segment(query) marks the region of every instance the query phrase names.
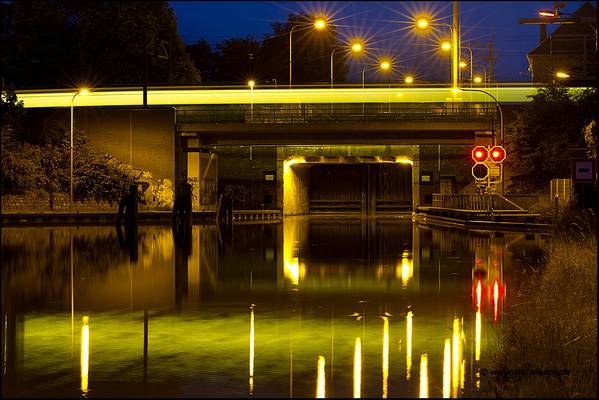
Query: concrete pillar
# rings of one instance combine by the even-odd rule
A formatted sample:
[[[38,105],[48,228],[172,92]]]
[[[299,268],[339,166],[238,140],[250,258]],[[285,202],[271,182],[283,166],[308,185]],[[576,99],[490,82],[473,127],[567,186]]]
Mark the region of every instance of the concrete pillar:
[[[174,145],[175,159],[175,179],[174,184],[175,192],[176,194],[176,189],[181,181],[187,181],[188,173],[188,161],[186,149],[186,138],[182,136],[182,132],[179,130],[179,126],[175,124],[175,141]]]
[[[412,169],[412,208],[413,212],[416,210],[416,206],[421,203],[420,194],[420,145],[412,145],[412,162],[413,160]]]

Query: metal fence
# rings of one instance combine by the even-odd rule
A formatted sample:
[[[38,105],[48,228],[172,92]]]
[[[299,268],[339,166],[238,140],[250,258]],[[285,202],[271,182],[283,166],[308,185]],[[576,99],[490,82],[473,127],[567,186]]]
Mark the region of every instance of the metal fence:
[[[376,103],[360,104],[353,103],[349,104],[312,104],[244,105],[186,108],[177,110],[177,123],[233,123],[256,124],[277,124],[330,123],[351,122],[360,123],[394,121],[431,121],[450,122],[454,121],[465,122],[471,121],[475,122],[494,121],[496,117],[496,109],[494,105],[471,103],[462,104],[428,103],[411,104],[401,103]]]

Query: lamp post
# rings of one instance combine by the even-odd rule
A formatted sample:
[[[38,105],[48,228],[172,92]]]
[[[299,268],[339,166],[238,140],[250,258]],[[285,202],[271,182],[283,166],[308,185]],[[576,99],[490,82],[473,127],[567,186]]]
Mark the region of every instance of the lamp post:
[[[334,61],[334,55],[338,47],[336,47],[332,50],[330,58],[330,80],[331,88],[333,88],[334,82]],[[351,44],[350,49],[351,53],[362,53],[364,50],[364,46],[361,41],[356,41]]]
[[[487,72],[485,66],[482,64],[475,64],[478,66],[482,68],[483,69],[484,79],[484,85],[486,88],[487,82]],[[476,79],[476,78],[477,77],[473,78]],[[480,82],[475,82],[478,83]]]
[[[250,88],[250,93],[251,111],[250,116],[253,123],[254,116],[253,113],[254,99],[253,90],[255,83],[255,81],[254,80],[250,80],[248,81],[248,85]]]
[[[471,48],[470,47],[462,46],[459,48],[463,48],[468,50],[470,54],[470,80],[471,86],[472,88],[473,70],[473,53]]]
[[[77,91],[73,96],[71,100],[70,107],[70,205],[70,210],[72,210],[73,204],[73,152],[74,148],[73,141],[73,133],[74,121],[73,115],[74,101],[77,95],[82,94],[80,95],[85,95],[89,94],[89,90],[84,88]]]
[[[451,43],[445,42],[449,44],[443,43],[442,48],[444,50],[452,50],[452,67],[451,65],[452,86],[455,90],[459,86],[458,75],[459,68],[458,67],[459,60],[458,59],[458,52],[459,42],[457,26],[457,1],[453,1],[454,9],[453,11],[454,15],[454,26],[444,23],[431,23],[429,19],[424,17],[421,17],[416,20],[416,26],[418,29],[425,30],[432,26],[444,26],[450,29],[451,38]]]
[[[503,122],[503,115],[502,110],[500,104],[496,98],[492,95],[486,91],[478,89],[468,89],[460,88],[459,91],[481,92],[487,95],[492,98],[500,112],[500,131],[501,145],[505,144],[504,143]],[[493,137],[493,145],[495,145],[495,137]]]
[[[289,87],[291,90],[292,80],[292,35],[293,31],[300,25],[294,25],[291,29],[289,33]],[[326,28],[326,22],[323,18],[319,18],[314,21],[313,26],[316,30],[322,30]]]

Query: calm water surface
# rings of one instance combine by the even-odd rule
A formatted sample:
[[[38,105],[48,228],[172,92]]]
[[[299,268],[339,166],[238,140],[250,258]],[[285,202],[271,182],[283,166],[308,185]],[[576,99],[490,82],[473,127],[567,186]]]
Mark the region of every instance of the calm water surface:
[[[139,226],[137,243],[119,235],[113,226],[2,228],[2,396],[53,397],[107,396],[112,397],[248,397],[457,397],[478,395],[485,378],[481,372],[491,360],[509,291],[509,272],[519,267],[513,256],[524,249],[533,249],[540,238],[519,233],[492,234],[418,225],[408,220],[295,218],[272,224],[236,225],[229,229],[194,225],[190,240],[175,244],[170,226]]]

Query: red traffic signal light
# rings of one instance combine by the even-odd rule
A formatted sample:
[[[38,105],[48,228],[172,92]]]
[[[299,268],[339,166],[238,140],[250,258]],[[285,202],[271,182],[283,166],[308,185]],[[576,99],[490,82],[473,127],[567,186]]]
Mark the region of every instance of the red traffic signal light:
[[[504,161],[506,157],[506,153],[505,149],[501,146],[493,146],[489,152],[489,157],[492,161],[496,163],[500,163]]]
[[[484,162],[488,157],[488,151],[486,147],[482,146],[476,146],[472,151],[472,159],[476,162]]]
[[[481,180],[486,178],[489,174],[489,170],[486,164],[480,163],[478,163],[473,166],[472,171],[472,175],[477,179]]]

